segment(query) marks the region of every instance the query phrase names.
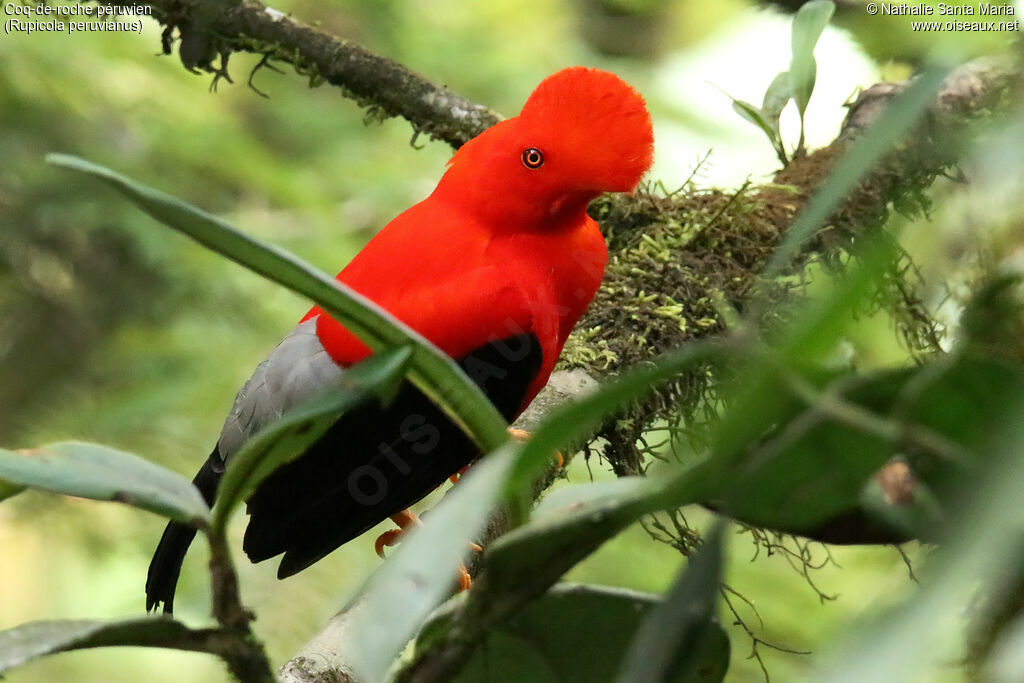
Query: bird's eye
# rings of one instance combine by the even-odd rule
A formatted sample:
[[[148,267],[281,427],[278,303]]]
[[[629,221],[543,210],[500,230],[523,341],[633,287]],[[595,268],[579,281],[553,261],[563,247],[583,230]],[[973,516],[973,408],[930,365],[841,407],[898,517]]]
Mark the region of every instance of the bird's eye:
[[[543,165],[544,161],[544,155],[538,148],[529,148],[523,151],[521,159],[524,166],[530,169],[536,169]]]

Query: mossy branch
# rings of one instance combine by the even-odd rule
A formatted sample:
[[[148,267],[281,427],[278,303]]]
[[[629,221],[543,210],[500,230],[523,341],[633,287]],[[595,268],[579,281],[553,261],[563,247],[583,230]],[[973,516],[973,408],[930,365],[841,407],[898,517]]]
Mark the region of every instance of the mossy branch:
[[[288,63],[313,86],[326,82],[339,88],[343,94],[369,110],[368,114],[376,118],[400,116],[409,121],[415,132],[443,141],[456,148],[502,118],[488,107],[470,101],[387,58],[376,54],[353,42],[338,38],[266,6],[257,0],[151,0],[141,3],[124,0],[115,0],[111,4],[123,6],[148,5],[164,27],[163,51],[170,53],[177,31],[178,51],[183,65],[191,71],[203,70],[221,78],[229,79],[227,67],[232,52],[249,52],[265,56],[257,69],[272,62]]]

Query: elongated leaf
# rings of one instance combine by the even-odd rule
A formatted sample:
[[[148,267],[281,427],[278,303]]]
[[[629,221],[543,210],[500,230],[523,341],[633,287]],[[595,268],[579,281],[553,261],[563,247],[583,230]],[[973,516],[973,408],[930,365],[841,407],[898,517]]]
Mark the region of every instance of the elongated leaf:
[[[826,0],[813,0],[803,4],[794,16],[791,36],[792,50],[790,69],[793,97],[802,116],[805,111],[816,81],[816,63],[813,52],[818,39],[832,17],[835,9],[834,3]]]
[[[580,500],[564,497],[562,507],[550,503],[527,523],[505,534],[491,543],[484,556],[487,585],[475,588],[469,599],[483,606],[500,598],[501,603],[524,602],[548,589],[569,569],[646,513],[662,508],[662,486],[659,482],[642,478],[624,478],[600,491],[585,491]],[[697,475],[691,475],[691,503],[699,500],[700,484]]]
[[[0,477],[9,484],[96,500],[121,502],[187,523],[208,520],[209,510],[198,491],[189,480],[173,472],[137,456],[100,445],[75,442],[64,442],[18,452],[0,450]]]
[[[780,123],[781,114],[793,95],[792,79],[788,71],[783,71],[775,77],[765,92],[761,109],[761,115],[768,126],[774,131],[776,138],[781,140]]]
[[[557,488],[546,494],[534,509],[531,515],[531,521],[539,521],[546,517],[558,518],[563,516],[572,510],[594,503],[598,504],[613,498],[630,498],[650,490],[651,484],[647,477],[627,476],[608,481],[590,482]]]
[[[726,499],[715,507],[747,523],[795,533],[810,529],[830,518],[857,509],[877,511],[895,519],[905,530],[910,523],[918,532],[936,528],[938,508],[955,509],[965,488],[982,469],[992,448],[990,438],[1002,418],[1004,397],[1024,392],[1024,374],[1018,369],[993,360],[964,357],[951,362],[947,358],[912,369],[883,372],[857,378],[839,378],[841,391],[824,387],[821,400],[806,405],[780,388],[775,402],[794,409],[732,470]],[[865,488],[871,476],[894,455],[907,453],[914,472],[928,485],[917,505],[902,511],[876,501],[866,509]],[[822,408],[821,402],[841,400],[838,414]],[[927,448],[931,442],[942,448],[939,452]],[[921,434],[919,442],[911,436]]]
[[[762,130],[768,138],[774,147],[779,141],[778,131],[772,127],[764,117],[761,111],[751,104],[741,100],[733,99],[733,109],[743,118],[754,124]]]
[[[60,652],[107,646],[143,646],[205,651],[210,651],[204,644],[203,633],[192,631],[181,623],[168,618],[149,617],[117,621],[78,620],[42,621],[28,623],[0,632],[0,674],[40,657]]]
[[[370,579],[357,601],[358,613],[348,625],[344,641],[333,648],[340,665],[351,666],[358,680],[375,681],[384,680],[385,673],[431,612],[447,597],[456,578],[458,563],[469,552],[468,545],[481,531],[511,469],[514,454],[522,445],[510,443],[477,463],[429,514],[422,527],[411,529],[396,551]]]
[[[106,168],[69,155],[51,154],[46,157],[49,163],[79,171],[103,180],[122,193],[155,219],[187,235],[206,247],[229,258],[263,276],[309,298],[349,329],[374,350],[407,345],[414,349],[409,378],[462,427],[486,452],[498,447],[508,438],[505,421],[481,391],[454,362],[427,340],[368,299],[291,254],[260,242],[240,232],[222,220],[176,198],[142,184]]]
[[[485,680],[491,683],[559,683],[563,681],[606,682],[617,668],[631,641],[639,636],[638,627],[662,606],[657,597],[633,591],[592,585],[560,584],[507,620],[488,630],[486,638],[454,681],[460,683]],[[720,681],[728,665],[729,651],[728,638],[719,625],[708,623],[694,633],[694,643],[700,645],[700,651],[682,667],[657,680],[675,683]],[[434,618],[423,630],[448,627],[445,613]],[[633,681],[653,680],[637,678]]]
[[[703,341],[690,344],[662,356],[652,365],[635,368],[583,397],[560,405],[550,413],[519,453],[506,489],[508,498],[513,505],[521,504],[529,498],[535,478],[548,464],[552,454],[557,449],[589,436],[605,417],[621,406],[654,390],[658,384],[700,365],[728,354],[730,350],[728,346],[712,341]]]
[[[212,521],[214,528],[223,530],[235,507],[255,490],[261,482],[277,468],[302,453],[325,433],[341,414],[375,398],[383,403],[389,401],[403,379],[412,351],[408,346],[380,352],[346,370],[338,387],[307,402],[286,414],[246,442],[240,450],[234,454],[220,483]]]
[[[722,548],[722,526],[720,522],[705,537],[703,546],[681,573],[665,599],[650,610],[635,634],[629,649],[619,668],[618,683],[632,683],[683,680],[720,681],[726,673],[729,658],[728,639],[714,620],[723,567]],[[717,628],[724,640],[726,646],[717,652],[717,661],[708,662],[705,632]],[[707,672],[698,677],[697,672]]]

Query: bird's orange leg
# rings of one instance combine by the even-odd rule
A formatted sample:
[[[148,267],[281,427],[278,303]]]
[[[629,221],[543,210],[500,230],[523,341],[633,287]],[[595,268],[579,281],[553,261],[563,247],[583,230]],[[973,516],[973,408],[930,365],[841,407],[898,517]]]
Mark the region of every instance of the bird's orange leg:
[[[381,558],[385,560],[384,548],[392,546],[398,543],[408,527],[421,525],[421,520],[413,513],[407,509],[389,517],[399,528],[386,531],[375,540],[375,551]],[[460,562],[458,567],[459,577],[459,591],[468,590],[472,585],[472,579],[465,565]],[[481,546],[471,542],[469,545],[472,550],[479,552],[483,550]]]

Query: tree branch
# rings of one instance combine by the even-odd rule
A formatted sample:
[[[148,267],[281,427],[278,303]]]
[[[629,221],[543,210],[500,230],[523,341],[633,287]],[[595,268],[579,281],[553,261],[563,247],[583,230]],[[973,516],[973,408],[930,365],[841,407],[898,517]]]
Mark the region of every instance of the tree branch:
[[[309,78],[311,86],[324,81],[341,89],[342,93],[368,109],[371,116],[380,118],[400,116],[408,120],[417,134],[422,133],[457,147],[503,118],[487,107],[470,101],[387,58],[376,54],[355,43],[332,36],[253,0],[239,2],[203,0],[151,0],[140,4],[151,7],[165,29],[165,53],[170,51],[169,39],[176,28],[179,38],[179,57],[191,72],[197,68],[226,78],[228,58],[232,52],[247,52],[264,55],[266,59],[291,64],[297,73]],[[140,5],[130,0],[115,0],[112,4],[127,7]],[[219,57],[219,67],[213,64]]]

